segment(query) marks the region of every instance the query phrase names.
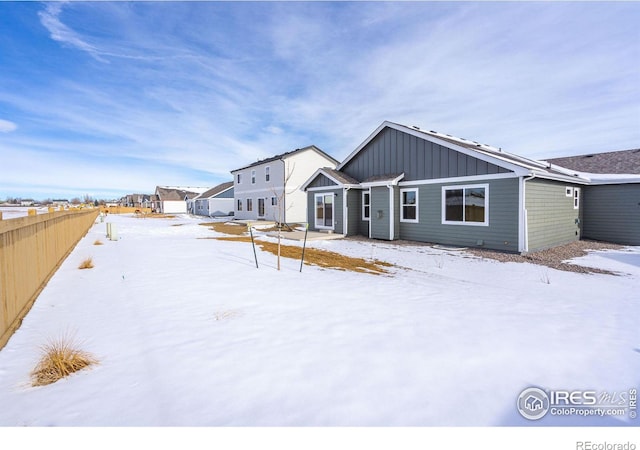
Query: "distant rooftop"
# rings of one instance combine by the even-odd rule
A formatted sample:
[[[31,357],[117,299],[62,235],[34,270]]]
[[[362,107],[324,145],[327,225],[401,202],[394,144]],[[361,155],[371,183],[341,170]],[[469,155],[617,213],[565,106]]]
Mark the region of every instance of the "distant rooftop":
[[[586,172],[598,174],[640,174],[640,149],[630,149],[632,150],[615,151],[549,159],[545,160],[551,163],[565,168],[581,172]]]
[[[302,148],[300,148],[287,152],[283,153],[257,161],[253,163],[231,171],[232,173],[241,170],[260,165],[266,163],[279,160],[285,159],[299,152],[309,150],[313,150],[324,156],[337,164],[339,162],[334,158],[314,145],[313,145]]]

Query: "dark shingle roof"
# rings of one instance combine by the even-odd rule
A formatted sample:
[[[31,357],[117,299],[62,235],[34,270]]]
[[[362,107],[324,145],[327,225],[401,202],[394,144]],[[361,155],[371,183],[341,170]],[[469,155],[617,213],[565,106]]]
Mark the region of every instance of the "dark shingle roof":
[[[582,155],[549,159],[546,160],[553,164],[566,168],[582,172],[601,174],[640,174],[640,149],[630,149],[632,150],[616,151]]]
[[[323,167],[322,170],[338,181],[343,184],[359,184],[359,181],[344,173],[335,169],[327,167]]]
[[[313,145],[302,148],[299,148],[292,151],[287,152],[280,154],[261,160],[255,162],[246,166],[236,169],[232,170],[231,173],[246,169],[252,167],[264,164],[270,162],[280,160],[288,157],[296,153],[308,150],[314,150],[320,154],[328,158],[337,164],[338,164],[338,161],[314,145]]]
[[[200,195],[198,198],[209,198],[215,196],[215,195],[225,191],[232,187],[233,187],[234,183],[233,181],[229,182],[226,182],[219,185],[213,188],[208,190]]]
[[[402,175],[397,173],[395,174],[390,174],[378,175],[370,177],[362,181],[362,183],[373,183],[378,182],[391,181],[396,179]]]

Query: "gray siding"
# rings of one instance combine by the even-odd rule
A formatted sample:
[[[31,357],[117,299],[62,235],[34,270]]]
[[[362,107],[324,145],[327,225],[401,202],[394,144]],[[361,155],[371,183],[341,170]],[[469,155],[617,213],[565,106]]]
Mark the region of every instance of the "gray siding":
[[[512,252],[518,252],[518,206],[519,202],[518,189],[518,178],[508,178],[480,182],[489,185],[489,226],[479,226],[442,223],[442,186],[466,185],[462,183],[441,183],[416,186],[418,190],[418,211],[419,223],[399,222],[399,239],[469,247],[482,247]],[[413,186],[402,186],[402,188],[410,188]]]
[[[503,173],[511,171],[420,138],[389,128],[385,128],[344,167],[341,171],[361,181],[373,176],[401,173],[405,174],[403,181],[410,181]]]
[[[390,223],[389,194],[389,188],[382,186],[384,187],[372,187],[371,190],[371,238],[389,240],[390,235],[390,231],[389,227]]]
[[[343,194],[343,188],[337,188],[335,189],[328,189],[324,191],[307,192],[307,202],[308,206],[307,211],[307,219],[309,226],[309,230],[316,231],[320,231],[315,226],[315,194],[332,193],[338,195],[334,195],[334,233],[344,234]]]
[[[640,184],[625,184],[619,185],[588,186],[584,191],[583,210],[583,237],[591,239],[600,240],[629,245],[640,245]]]
[[[214,198],[234,198],[234,190],[233,188],[215,196]]]
[[[567,198],[565,191],[567,187],[575,188],[570,184],[547,180],[535,179],[526,182],[525,189],[526,194],[525,203],[527,215],[528,251],[540,250],[580,239],[580,225],[576,222],[579,218],[580,209],[574,209],[573,196]]]
[[[351,189],[347,191],[348,218],[347,229],[346,235],[355,235],[359,234],[360,229],[362,220],[361,219],[361,190],[357,189]]]
[[[337,184],[333,181],[324,175],[322,174],[318,174],[318,176],[309,184],[308,188],[321,187],[333,186],[337,186]]]

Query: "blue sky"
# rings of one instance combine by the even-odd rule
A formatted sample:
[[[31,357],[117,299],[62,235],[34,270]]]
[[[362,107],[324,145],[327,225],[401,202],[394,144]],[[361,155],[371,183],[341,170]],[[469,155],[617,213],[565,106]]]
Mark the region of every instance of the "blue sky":
[[[44,198],[91,195],[98,198],[113,198],[132,192],[152,193],[156,185],[212,186],[231,179],[229,171],[271,155],[314,144],[341,161],[384,120],[435,130],[496,146],[535,159],[640,147],[640,3],[630,2],[197,2],[0,2],[0,201],[9,196]]]

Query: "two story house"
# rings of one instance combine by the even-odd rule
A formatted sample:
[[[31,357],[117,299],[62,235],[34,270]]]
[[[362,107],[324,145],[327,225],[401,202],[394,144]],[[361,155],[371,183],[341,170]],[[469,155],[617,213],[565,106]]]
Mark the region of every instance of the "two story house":
[[[336,168],[338,161],[314,145],[270,157],[232,171],[233,178],[234,204],[234,214],[236,219],[245,220],[267,220],[284,223],[306,222],[307,200],[306,194],[300,188],[303,183],[321,167]]]

